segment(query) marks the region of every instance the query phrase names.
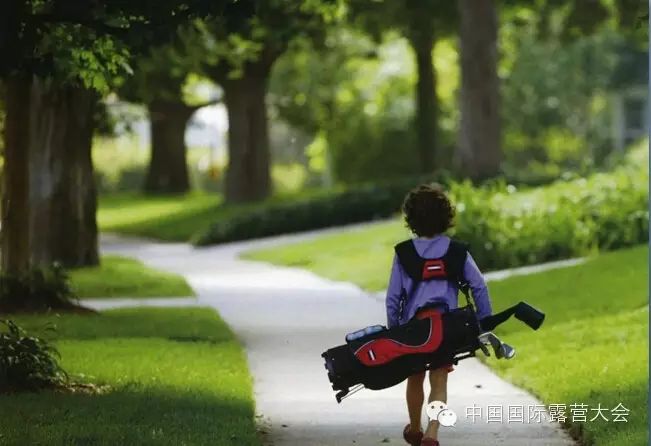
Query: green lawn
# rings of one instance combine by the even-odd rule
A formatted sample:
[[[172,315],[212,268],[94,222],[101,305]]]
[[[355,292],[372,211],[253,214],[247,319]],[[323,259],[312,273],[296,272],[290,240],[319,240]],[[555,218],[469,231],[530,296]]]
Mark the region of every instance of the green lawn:
[[[100,266],[75,269],[70,271],[72,286],[80,298],[125,297],[163,297],[194,296],[194,292],[182,276],[157,270],[147,267],[138,260],[112,255],[102,257]]]
[[[195,192],[184,195],[158,196],[146,196],[141,194],[127,193],[100,196],[97,219],[101,231],[138,236],[162,240],[188,242],[202,234],[214,223],[220,219],[272,203],[291,201],[304,197],[328,193],[328,191],[315,190],[296,193],[278,194],[262,202],[233,205],[223,205],[221,195],[203,192]]]
[[[193,235],[206,229],[223,211],[221,205],[221,197],[215,194],[201,193],[192,193],[181,196],[147,196],[136,194],[124,194],[101,196],[99,201],[98,220],[99,227],[103,231],[154,238],[171,241],[188,241]]]
[[[387,222],[379,223],[367,228],[353,229],[330,235],[322,236],[309,241],[296,243],[245,253],[243,257],[255,260],[267,261],[271,263],[304,268],[330,279],[353,282],[368,290],[377,291],[382,290],[387,286],[393,253],[393,246],[400,240],[409,238],[410,234],[401,220],[396,219]]]
[[[95,316],[19,316],[16,320],[26,328],[37,331],[48,321],[57,325],[57,346],[61,353],[63,367],[79,381],[110,385],[110,391],[97,395],[46,392],[0,396],[0,444],[9,446],[48,445],[140,446],[145,445],[257,445],[251,380],[243,351],[229,329],[213,310],[204,308],[171,309],[152,308],[108,311]]]
[[[544,325],[538,332],[533,332],[516,321],[506,324],[497,331],[505,340],[515,346],[518,351],[514,361],[487,360],[488,364],[513,383],[530,390],[548,404],[565,404],[570,415],[570,404],[583,403],[594,409],[599,403],[610,410],[621,403],[630,411],[627,423],[599,421],[575,424],[572,430],[583,429],[587,443],[602,446],[622,446],[647,444],[648,432],[648,247],[638,247],[599,256],[582,265],[528,276],[515,277],[489,285],[495,308],[499,309],[520,300],[525,300],[544,310],[548,316]],[[590,412],[589,420],[597,413]]]
[[[648,246],[640,246],[633,248],[606,253],[589,258],[585,263],[570,267],[551,270],[536,274],[512,277],[506,280],[489,282],[489,289],[495,309],[505,307],[521,300],[525,300],[544,309],[548,317],[546,325],[563,323],[640,309],[648,304]],[[519,324],[506,324],[502,329],[507,330],[520,328]]]

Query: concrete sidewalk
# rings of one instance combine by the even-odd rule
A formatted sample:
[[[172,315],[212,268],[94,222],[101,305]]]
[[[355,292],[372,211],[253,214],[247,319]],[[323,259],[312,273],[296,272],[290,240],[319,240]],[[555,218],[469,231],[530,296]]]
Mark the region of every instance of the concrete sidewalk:
[[[365,326],[383,322],[386,318],[383,302],[350,284],[328,281],[304,270],[280,267],[238,259],[238,254],[246,249],[274,244],[307,237],[299,235],[197,249],[185,244],[165,244],[103,236],[102,251],[137,257],[151,266],[183,274],[198,294],[198,303],[215,307],[245,345],[255,385],[256,410],[266,427],[265,444],[280,446],[313,446],[402,444],[401,431],[407,421],[403,384],[379,392],[364,390],[337,405],[320,356],[328,348],[343,343],[345,333]],[[527,393],[503,381],[476,359],[462,361],[450,376],[449,405],[460,418],[455,427],[441,428],[440,439],[443,446],[534,445],[562,446],[574,444],[556,423],[506,423],[507,406],[527,407],[541,404]],[[486,414],[488,405],[504,406],[504,422],[487,422]],[[466,417],[466,407],[482,407],[483,417],[473,422]]]

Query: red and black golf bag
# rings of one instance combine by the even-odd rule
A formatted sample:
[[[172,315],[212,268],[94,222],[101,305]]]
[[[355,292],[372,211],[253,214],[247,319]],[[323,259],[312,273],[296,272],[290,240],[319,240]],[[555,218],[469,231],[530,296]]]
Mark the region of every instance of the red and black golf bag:
[[[412,242],[408,240],[396,246],[396,252],[404,269],[415,281],[426,280],[451,280],[458,284],[467,301],[467,306],[446,312],[436,311],[426,311],[408,322],[390,329],[383,327],[378,331],[353,339],[347,335],[347,343],[330,349],[322,354],[333,390],[338,391],[336,398],[339,403],[354,387],[353,392],[364,387],[374,390],[384,389],[398,384],[413,374],[451,364],[456,364],[461,360],[474,356],[479,349],[489,356],[488,345],[492,346],[497,357],[510,359],[516,352],[508,345],[503,343],[490,331],[513,315],[534,329],[539,328],[544,319],[544,314],[523,302],[492,316],[479,320],[468,294],[468,287],[462,276],[467,253],[466,245],[453,241],[445,255],[435,259],[424,259],[418,255]]]

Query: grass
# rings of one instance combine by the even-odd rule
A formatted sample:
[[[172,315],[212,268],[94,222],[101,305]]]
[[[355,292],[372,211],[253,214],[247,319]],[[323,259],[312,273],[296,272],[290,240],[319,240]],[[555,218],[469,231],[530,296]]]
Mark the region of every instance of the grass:
[[[213,310],[204,308],[166,309],[150,308],[108,311],[94,316],[67,315],[63,316],[20,316],[16,321],[30,331],[39,332],[44,324],[54,322],[58,328],[56,344],[61,353],[63,367],[78,380],[111,386],[109,391],[96,395],[47,392],[0,396],[0,444],[9,446],[36,445],[92,445],[96,446],[131,445],[257,445],[255,430],[252,385],[243,351],[226,325]]]
[[[70,271],[71,282],[74,289],[80,298],[140,297],[163,297],[194,296],[194,292],[183,277],[176,274],[164,272],[147,267],[137,260],[114,255],[102,256],[100,266],[75,269]]]
[[[233,205],[224,205],[220,195],[202,192],[194,192],[184,195],[158,196],[149,196],[133,193],[114,194],[101,196],[99,201],[98,222],[101,231],[137,236],[168,241],[189,242],[203,233],[218,220],[231,217],[239,212],[246,211],[274,203],[291,201],[310,196],[329,193],[321,190],[309,190],[297,193],[278,194],[262,202]]]
[[[599,404],[610,410],[622,403],[630,412],[627,423],[599,421],[574,423],[571,428],[574,433],[580,433],[586,443],[602,446],[619,446],[648,444],[648,320],[648,247],[638,247],[599,256],[582,265],[494,282],[489,286],[496,310],[522,299],[544,310],[547,315],[545,325],[536,333],[516,322],[507,323],[497,331],[519,350],[515,360],[509,361],[488,360],[488,364],[510,381],[533,392],[548,404],[566,404],[568,416],[571,404],[582,403],[594,409]],[[597,413],[591,411],[588,420]]]
[[[146,196],[138,194],[119,194],[100,197],[98,215],[98,223],[101,230],[105,231],[171,241],[188,241],[193,235],[206,229],[219,215],[229,211],[220,206],[222,198],[215,194],[199,193],[192,193],[181,196]]]
[[[638,247],[607,253],[589,258],[585,263],[570,267],[551,270],[542,273],[513,277],[505,280],[489,282],[489,290],[496,309],[502,308],[523,300],[543,308],[547,315],[546,325],[576,321],[639,309],[648,304],[648,246]],[[506,324],[505,329],[509,327],[519,328],[518,324]]]
[[[397,219],[362,228],[350,229],[343,232],[319,237],[312,240],[243,253],[243,257],[277,264],[304,268],[330,279],[353,282],[368,290],[377,291],[383,290],[387,285],[393,254],[393,247],[397,241],[409,238],[410,234],[401,221]]]

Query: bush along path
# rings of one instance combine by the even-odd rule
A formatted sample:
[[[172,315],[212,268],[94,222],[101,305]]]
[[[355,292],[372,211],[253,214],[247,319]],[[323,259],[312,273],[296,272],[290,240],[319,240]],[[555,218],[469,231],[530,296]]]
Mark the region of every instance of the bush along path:
[[[445,181],[446,187],[456,205],[459,216],[455,230],[458,238],[470,244],[475,259],[485,269],[500,269],[586,255],[594,249],[613,250],[648,241],[648,151],[644,145],[630,152],[619,166],[607,172],[594,173],[585,178],[557,181],[546,186],[519,189],[503,181],[474,186],[469,182]],[[367,221],[395,216],[407,191],[419,183],[433,178],[413,179],[356,187],[279,202],[267,202],[216,217],[212,225],[192,239],[200,246]],[[385,245],[386,253],[391,253],[395,230],[389,222],[387,230],[373,243]],[[342,234],[330,242],[345,241],[353,250],[366,247]],[[395,226],[403,224],[396,221]]]
[[[363,391],[337,405],[320,356],[325,349],[342,343],[346,332],[386,320],[383,302],[364,292],[353,284],[328,281],[303,270],[275,266],[238,259],[240,253],[248,249],[313,237],[309,234],[195,249],[186,244],[161,244],[116,238],[104,238],[103,251],[137,257],[150,266],[182,274],[196,291],[200,303],[215,307],[245,345],[253,378],[257,412],[262,420],[263,443],[278,446],[305,446],[403,444],[401,432],[407,419],[403,384],[379,392]],[[563,446],[574,444],[557,423],[523,423],[487,422],[488,405],[534,407],[541,403],[525,392],[502,380],[477,360],[465,360],[450,376],[450,407],[460,416],[456,427],[441,430],[441,441],[444,446],[533,445]],[[465,409],[473,406],[484,407],[481,418],[473,420],[465,416]]]

